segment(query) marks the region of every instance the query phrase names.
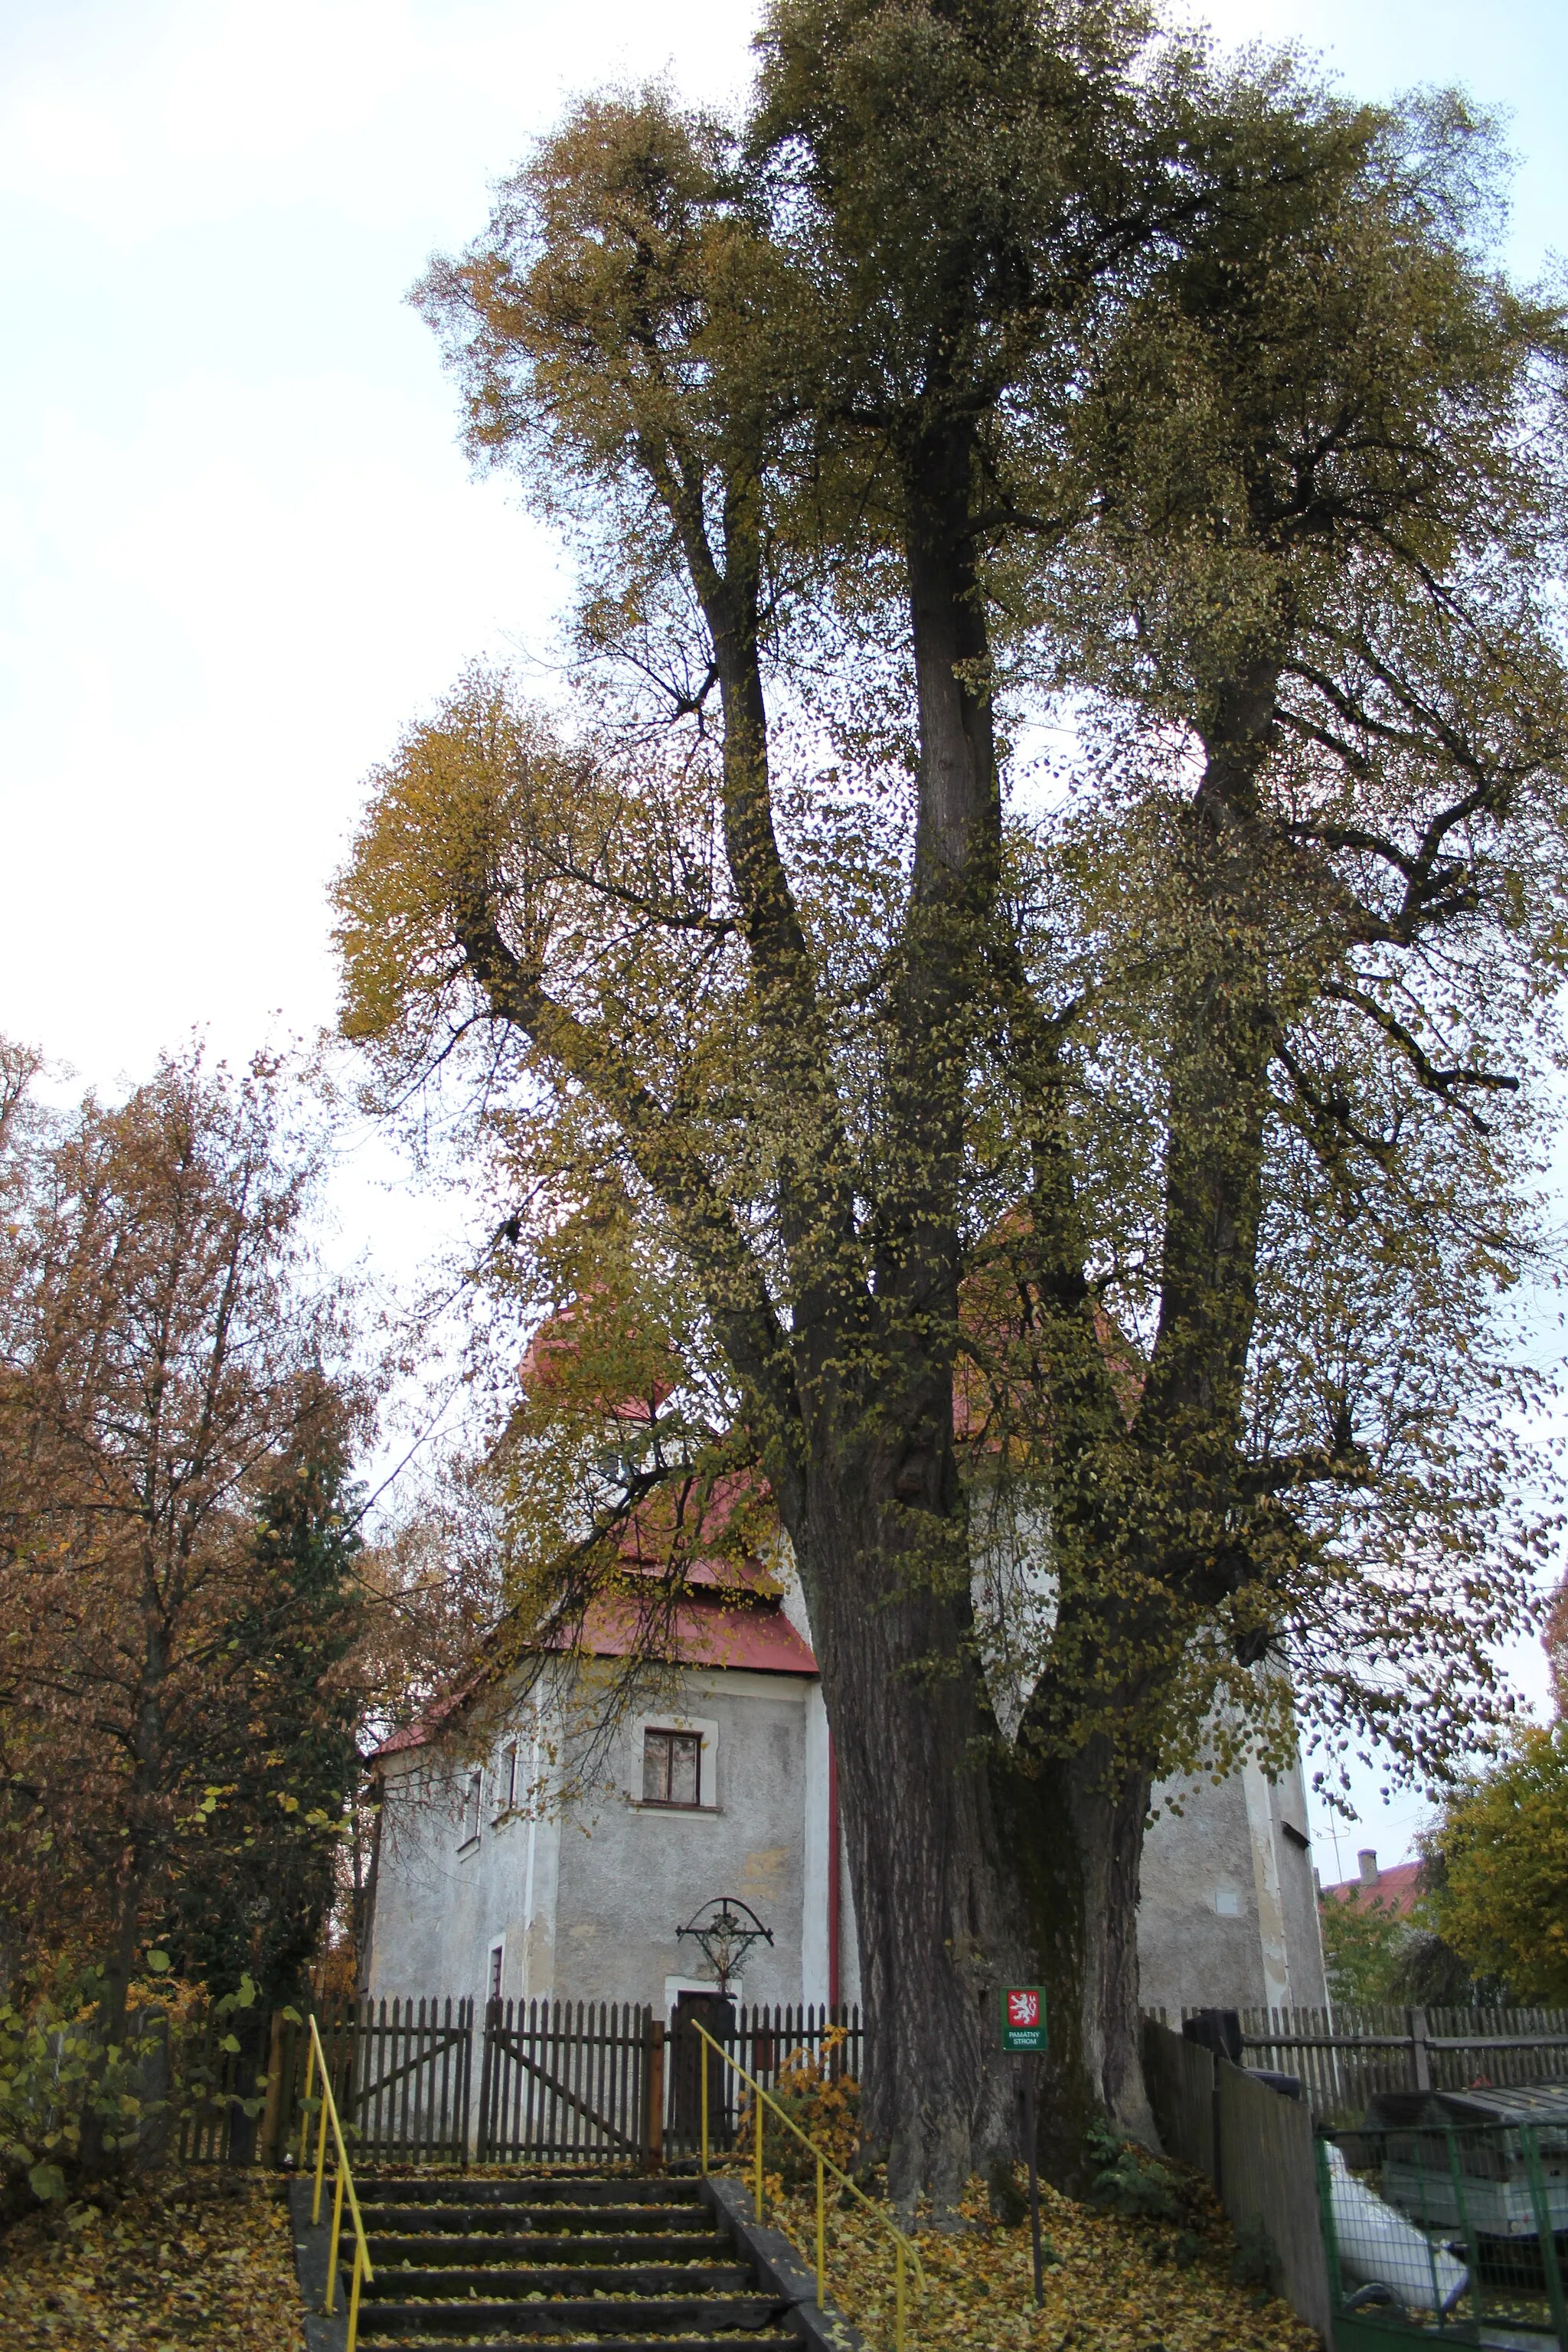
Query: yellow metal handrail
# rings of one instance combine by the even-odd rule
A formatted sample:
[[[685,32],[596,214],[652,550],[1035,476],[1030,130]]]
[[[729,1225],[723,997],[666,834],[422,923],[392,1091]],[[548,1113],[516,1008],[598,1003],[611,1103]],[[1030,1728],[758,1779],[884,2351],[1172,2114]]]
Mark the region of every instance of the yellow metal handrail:
[[[736,2076],[749,2086],[755,2098],[754,2203],[759,2226],[764,2219],[763,2110],[765,2105],[806,2148],[816,2160],[816,2267],[818,2305],[826,2298],[825,2176],[829,2173],[861,2203],[895,2241],[895,2352],[905,2352],[906,2264],[912,2264],[916,2287],[923,2296],[926,2284],[917,2248],[855,2183],[827,2158],[779,2105],[695,2018],[689,2021],[700,2039],[700,2170],[708,2175],[710,2145],[708,2053],[710,2047]]]
[[[345,2189],[356,2240],[347,2326],[346,2352],[355,2352],[362,2282],[373,2279],[368,2244],[351,2176],[346,2147],[315,2016],[309,2018],[310,2042],[302,2101],[310,2102],[313,2073],[319,2062],[321,2083],[321,2119],[316,2158],[312,2226],[320,2223],[329,2119],[336,2148],[337,2163],[324,2311],[329,2315],[334,2312],[341,2225]],[[301,2120],[300,2162],[304,2167],[310,2118],[307,2110]]]

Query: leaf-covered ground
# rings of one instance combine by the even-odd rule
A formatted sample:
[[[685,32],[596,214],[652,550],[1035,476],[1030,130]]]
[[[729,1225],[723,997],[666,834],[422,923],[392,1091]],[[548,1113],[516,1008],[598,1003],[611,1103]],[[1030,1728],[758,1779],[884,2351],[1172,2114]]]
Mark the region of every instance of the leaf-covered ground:
[[[0,2346],[12,2352],[304,2352],[288,2215],[274,2182],[260,2176],[203,2168],[170,2174],[101,2208],[84,2204],[33,2215],[0,2237]]]
[[[1042,2230],[1048,2247],[1042,2309],[1035,2307],[1029,2221],[1005,2227],[994,2219],[984,2186],[976,2179],[963,2202],[962,2229],[916,2233],[928,2286],[923,2299],[910,2294],[907,2336],[910,2352],[1320,2352],[1319,2339],[1279,2300],[1240,2282],[1250,2268],[1205,2185],[1188,2179],[1181,2223],[1121,2219],[1041,2189]],[[893,2344],[894,2287],[891,2242],[871,2213],[854,2204],[847,2211],[829,2202],[827,2269],[830,2295],[880,2351]],[[815,2199],[807,2189],[789,2193],[768,2214],[809,2260],[815,2260]]]

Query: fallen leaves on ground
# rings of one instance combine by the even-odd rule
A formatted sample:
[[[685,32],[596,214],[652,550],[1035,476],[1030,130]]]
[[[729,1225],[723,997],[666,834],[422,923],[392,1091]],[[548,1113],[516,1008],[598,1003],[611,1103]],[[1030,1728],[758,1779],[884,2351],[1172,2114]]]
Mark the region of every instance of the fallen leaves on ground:
[[[205,2168],[168,2172],[117,2199],[34,2214],[0,2237],[0,2343],[10,2352],[304,2352],[289,2221],[275,2182],[258,2175]]]
[[[1280,2300],[1235,2283],[1236,2242],[1206,2185],[1193,2184],[1185,2194],[1190,2227],[1119,2218],[1041,2188],[1041,2229],[1047,2249],[1043,2309],[1035,2308],[1030,2223],[1005,2226],[994,2219],[985,2185],[976,2178],[962,2203],[959,2228],[915,2231],[927,2285],[922,2298],[910,2282],[906,2344],[912,2352],[1319,2352],[1319,2339]],[[828,2294],[880,2352],[894,2342],[894,2245],[877,2216],[857,2203],[845,2210],[830,2198],[827,2217]],[[768,2220],[786,2233],[808,2261],[815,2261],[815,2195],[806,2188],[770,2200]]]

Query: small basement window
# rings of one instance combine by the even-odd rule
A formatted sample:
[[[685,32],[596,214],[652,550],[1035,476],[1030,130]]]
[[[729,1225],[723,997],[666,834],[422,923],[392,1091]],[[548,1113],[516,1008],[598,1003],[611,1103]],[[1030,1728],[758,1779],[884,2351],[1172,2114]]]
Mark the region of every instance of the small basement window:
[[[648,1727],[644,1734],[642,1802],[653,1805],[698,1809],[701,1803],[700,1768],[702,1742],[701,1734]]]

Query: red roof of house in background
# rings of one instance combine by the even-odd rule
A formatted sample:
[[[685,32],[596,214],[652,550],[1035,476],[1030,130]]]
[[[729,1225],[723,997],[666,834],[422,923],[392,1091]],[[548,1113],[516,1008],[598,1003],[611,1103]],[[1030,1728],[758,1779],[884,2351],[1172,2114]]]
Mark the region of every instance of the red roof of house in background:
[[[1370,1906],[1379,1906],[1403,1918],[1410,1916],[1422,1895],[1421,1874],[1424,1866],[1418,1860],[1375,1872],[1370,1878],[1352,1879],[1322,1890],[1323,1898],[1352,1903],[1366,1897]]]

